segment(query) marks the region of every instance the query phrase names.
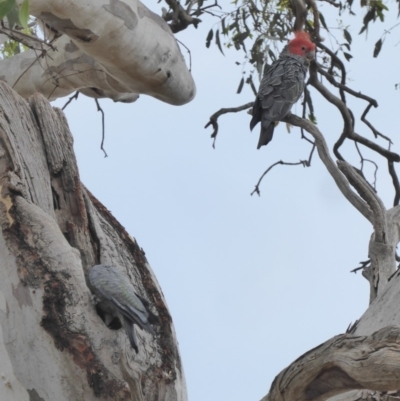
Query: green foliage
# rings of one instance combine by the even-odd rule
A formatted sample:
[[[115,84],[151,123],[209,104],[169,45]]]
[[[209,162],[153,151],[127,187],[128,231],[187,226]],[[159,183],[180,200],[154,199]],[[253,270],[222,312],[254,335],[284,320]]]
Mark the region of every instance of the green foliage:
[[[345,38],[349,45],[351,45],[352,41],[352,38],[350,34],[347,30],[348,29],[344,29],[343,32]]]
[[[29,0],[24,0],[20,7],[16,4],[16,0],[0,0],[0,18],[1,20],[7,17],[8,23],[9,28],[13,28],[16,24],[20,24],[23,28],[28,29],[29,11]]]
[[[0,19],[2,20],[6,17],[8,25],[7,23],[8,28],[13,29],[17,28],[20,31],[26,34],[32,34],[32,29],[30,29],[28,25],[29,17],[29,0],[24,0],[20,7],[16,4],[16,0],[0,0]],[[9,58],[27,49],[27,47],[14,40],[9,40],[2,44],[0,48],[0,52],[3,58]],[[22,29],[18,28],[22,26]]]
[[[215,44],[223,55],[223,46],[229,49],[233,48],[244,53],[244,61],[241,63],[236,63],[243,66],[242,71],[243,75],[240,80],[237,93],[242,91],[244,84],[249,85],[254,93],[256,92],[253,78],[253,74],[262,75],[265,61],[273,62],[277,57],[278,49],[275,43],[284,41],[288,37],[292,30],[292,18],[290,0],[236,0],[232,2],[237,8],[231,12],[224,12],[220,19],[220,26],[216,29],[211,29],[208,33],[206,40],[206,46],[210,48],[213,38],[215,38]]]
[[[379,39],[375,44],[373,55],[373,57],[377,57],[380,52],[382,47],[383,41],[382,39]]]
[[[29,0],[24,0],[19,10],[19,21],[23,28],[28,29],[29,11]]]
[[[284,43],[292,37],[293,27],[295,19],[295,11],[290,0],[235,0],[230,3],[235,6],[233,11],[227,12],[222,9],[220,15],[213,15],[220,18],[216,28],[212,28],[208,33],[206,40],[207,49],[211,46],[214,41],[223,55],[223,47],[235,49],[243,54],[242,62],[238,63],[242,68],[240,81],[236,93],[242,93],[244,83],[254,87],[254,73],[260,78],[264,71],[277,57],[282,47],[279,43]],[[340,17],[344,11],[355,17],[352,8],[353,0],[330,0],[335,4],[324,3],[324,13],[336,13],[339,18],[338,26],[329,28],[321,11],[313,8],[311,1],[305,0],[309,10],[307,19],[305,23],[305,30],[309,31],[314,38],[323,30],[322,36],[329,37],[332,42],[337,44],[337,49],[333,49],[333,53],[342,55],[344,60],[348,62],[353,58],[351,47],[353,40],[347,26],[342,26]],[[367,31],[370,23],[383,22],[385,18],[385,13],[389,12],[388,6],[381,0],[361,0],[360,6],[366,13],[357,22],[361,25],[360,34]],[[385,31],[382,38],[376,41],[373,53],[374,58],[378,56],[384,42]],[[332,65],[331,73],[335,75],[334,68],[338,66]],[[337,28],[342,34],[343,41],[337,33]],[[203,0],[202,4],[206,4],[208,0]],[[400,14],[400,0],[396,0],[399,5]],[[318,8],[322,3],[318,1]]]
[[[7,40],[1,47],[1,52],[4,58],[9,58],[19,53],[20,53],[20,45],[18,42],[11,40]]]
[[[361,34],[368,29],[368,26],[371,21],[374,22],[379,18],[382,23],[384,20],[384,11],[388,11],[388,7],[384,4],[383,4],[382,0],[361,0],[361,6],[367,8],[367,11],[363,19],[363,25],[359,33]],[[400,1],[399,4],[400,6]]]
[[[1,1],[0,2],[0,19],[2,19],[10,13],[12,12],[16,5],[16,1],[14,0],[3,0]]]

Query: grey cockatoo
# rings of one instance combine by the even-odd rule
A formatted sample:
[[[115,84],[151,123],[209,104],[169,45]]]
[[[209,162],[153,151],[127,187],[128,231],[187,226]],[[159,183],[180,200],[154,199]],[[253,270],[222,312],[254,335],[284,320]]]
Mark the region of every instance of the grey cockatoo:
[[[272,138],[276,122],[281,120],[289,114],[292,107],[300,98],[304,89],[306,76],[310,62],[315,58],[315,44],[310,41],[309,35],[305,32],[295,32],[295,38],[288,43],[281,53],[278,60],[274,61],[269,69],[262,78],[257,96],[253,106],[253,115],[250,125],[251,131],[257,123],[261,121],[261,130],[260,137],[257,149],[264,145],[268,144]]]
[[[153,327],[150,325],[158,322],[158,318],[149,310],[149,302],[135,293],[134,288],[127,278],[115,268],[111,266],[99,265],[94,265],[89,272],[89,283],[99,299],[96,307],[107,326],[110,326],[117,316],[118,317],[127,334],[133,349],[138,353],[138,345],[134,329],[134,323],[142,329],[154,335]]]

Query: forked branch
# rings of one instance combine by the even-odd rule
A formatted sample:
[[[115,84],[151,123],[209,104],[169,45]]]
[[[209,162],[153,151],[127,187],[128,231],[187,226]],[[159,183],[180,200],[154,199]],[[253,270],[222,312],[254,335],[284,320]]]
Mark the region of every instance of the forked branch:
[[[340,170],[346,177],[350,183],[356,190],[361,197],[368,205],[373,213],[373,223],[375,235],[375,241],[382,243],[386,242],[387,225],[386,216],[386,209],[381,199],[380,198],[366,180],[347,162],[338,160],[337,164]]]
[[[260,185],[263,179],[275,166],[279,165],[296,166],[301,165],[304,167],[309,167],[314,149],[314,145],[313,147],[309,157],[309,160],[301,160],[298,162],[285,162],[281,160],[276,162],[269,167],[261,176],[255,186],[255,189],[251,192],[251,196],[256,193],[256,194],[260,196]]]
[[[213,148],[215,148],[215,143],[218,132],[219,127],[218,124],[218,119],[221,115],[229,113],[234,113],[242,111],[248,109],[253,106],[254,102],[250,102],[238,107],[228,108],[223,108],[218,111],[212,115],[210,117],[209,122],[205,125],[204,129],[210,126],[211,125],[212,126],[214,130],[212,134],[211,133],[211,138],[213,138]]]

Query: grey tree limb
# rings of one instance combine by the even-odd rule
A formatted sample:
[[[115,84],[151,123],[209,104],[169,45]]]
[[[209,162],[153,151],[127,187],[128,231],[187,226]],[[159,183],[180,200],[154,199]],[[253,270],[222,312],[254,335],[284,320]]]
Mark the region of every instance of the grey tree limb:
[[[313,136],[319,157],[334,180],[340,190],[345,197],[366,219],[373,223],[373,215],[371,210],[367,203],[356,194],[352,190],[347,179],[341,172],[331,157],[327,144],[322,134],[316,126],[308,120],[299,117],[291,114],[283,120],[283,121],[302,128],[308,132]]]
[[[399,389],[400,377],[400,326],[388,326],[367,336],[345,334],[339,335],[316,347],[300,357],[278,375],[272,383],[270,391],[261,401],[282,401],[287,400],[310,401],[322,401],[349,391],[365,389],[381,392],[395,391]]]
[[[130,102],[135,101],[140,94],[147,94],[167,103],[178,105],[187,103],[195,97],[196,88],[176,40],[167,23],[138,0],[112,0],[106,3],[90,0],[83,2],[76,0],[30,0],[30,13],[41,21],[43,26],[56,33],[50,49],[45,47],[41,50],[30,50],[0,62],[1,70],[0,79],[6,82],[25,98],[36,92],[40,92],[49,99],[65,96],[78,90],[86,95],[97,98],[108,97],[115,101]]]

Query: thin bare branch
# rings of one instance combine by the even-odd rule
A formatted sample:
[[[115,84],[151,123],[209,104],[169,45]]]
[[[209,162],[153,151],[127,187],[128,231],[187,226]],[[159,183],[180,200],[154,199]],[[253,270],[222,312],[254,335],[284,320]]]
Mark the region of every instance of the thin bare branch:
[[[304,89],[304,98],[302,104],[303,108],[302,113],[302,118],[306,118],[306,112],[307,106],[309,107],[310,111],[310,115],[313,116],[314,112],[312,103],[310,93],[306,85]],[[301,138],[304,139],[310,143],[314,145],[314,142],[309,139],[304,133],[304,129],[302,127],[301,129]]]
[[[78,91],[76,91],[74,95],[71,96],[62,108],[63,111],[74,99],[77,100],[80,92]]]
[[[102,115],[102,134],[101,149],[104,153],[105,156],[103,157],[108,157],[108,156],[104,148],[105,132],[105,116],[104,112],[101,107],[99,103],[98,99],[95,99],[95,102],[97,106],[97,111],[100,111]]]
[[[192,67],[192,63],[191,52],[189,48],[182,42],[178,39],[176,37],[176,41],[184,47],[187,51],[189,55],[189,71],[191,71]]]
[[[361,121],[365,123],[371,130],[376,138],[379,137],[381,137],[389,142],[389,150],[391,145],[393,144],[392,140],[388,137],[384,135],[374,128],[372,124],[366,119],[366,116],[370,110],[373,105],[373,104],[370,103],[366,108],[363,113],[361,117]]]
[[[285,162],[281,160],[273,164],[262,174],[257,183],[255,186],[255,189],[251,192],[251,196],[255,193],[260,196],[260,191],[259,187],[261,183],[261,182],[268,172],[278,165],[283,165],[294,166],[301,165],[304,167],[309,167],[310,165],[308,160],[300,160],[299,162],[295,162],[289,163],[291,162]],[[314,148],[313,146],[309,159],[310,161],[311,159]]]
[[[31,63],[30,63],[28,67],[22,72],[14,83],[12,87],[12,88],[16,88],[15,87],[20,80],[27,71],[38,61],[38,58],[37,58]]]
[[[291,124],[295,126],[302,127],[314,137],[315,142],[319,156],[321,160],[336,183],[336,184],[346,198],[364,217],[372,223],[373,219],[372,213],[367,203],[351,190],[349,183],[342,173],[340,171],[330,156],[329,150],[325,140],[322,134],[316,126],[309,121],[301,118],[290,113],[283,121]]]
[[[372,185],[375,191],[376,191],[377,175],[378,170],[379,168],[377,164],[377,163],[372,160],[364,158],[363,159],[363,165],[364,163],[364,162],[368,162],[374,165],[375,169],[374,170],[374,181]]]
[[[321,65],[317,64],[317,68],[318,72],[322,75],[334,86],[338,88],[342,89],[353,96],[367,101],[370,103],[368,107],[371,108],[371,106],[378,107],[378,104],[376,100],[368,96],[364,95],[360,92],[357,92],[345,85],[337,82],[331,74],[324,69]]]
[[[218,132],[218,119],[221,115],[229,113],[235,113],[248,109],[252,107],[254,102],[250,102],[238,107],[228,108],[223,108],[218,111],[212,115],[211,114],[209,122],[205,125],[204,129],[210,126],[211,125],[212,126],[214,130],[212,134],[211,133],[211,138],[213,138],[213,148],[215,148],[215,143]]]
[[[388,161],[388,169],[390,174],[392,178],[393,185],[395,190],[395,194],[393,206],[395,206],[399,205],[400,199],[400,185],[398,177],[394,167],[394,163],[392,161]]]
[[[361,197],[367,203],[371,210],[373,215],[372,223],[373,223],[375,235],[375,242],[386,243],[387,224],[386,213],[386,209],[383,203],[371,186],[350,164],[345,161],[338,160],[337,163],[340,170],[346,177],[350,183],[356,190]]]
[[[360,270],[367,268],[371,263],[371,261],[369,258],[367,261],[363,261],[359,262],[360,264],[360,266],[350,271],[351,273],[355,273]]]
[[[10,39],[22,44],[27,47],[33,50],[44,51],[52,50],[55,51],[58,49],[49,42],[41,39],[35,36],[26,34],[18,30],[7,28],[3,23],[0,29],[0,33],[4,34],[10,38]],[[47,47],[49,49],[43,49],[43,47]],[[39,47],[35,47],[36,44]]]
[[[351,112],[343,101],[342,101],[328,90],[318,79],[315,62],[310,66],[310,84],[316,88],[323,96],[339,110],[342,115],[344,122],[344,128],[341,136],[334,146],[334,153],[339,160],[344,160],[338,150],[346,138],[351,139],[373,150],[389,160],[395,162],[400,162],[400,155],[388,150],[360,135],[359,135],[353,131],[353,120]]]
[[[340,160],[344,160],[338,150],[346,138],[351,137],[353,130],[353,120],[351,114],[343,101],[334,95],[319,81],[317,73],[317,68],[316,63],[312,63],[310,67],[310,78],[309,83],[313,86],[331,103],[339,110],[342,115],[343,120],[344,124],[343,132],[338,140],[335,144],[333,149],[336,157]]]
[[[343,85],[346,85],[346,81],[347,75],[346,69],[341,59],[333,51],[323,44],[318,42],[316,44],[318,48],[319,48],[329,55],[331,60],[331,66],[328,72],[332,75],[333,70],[335,67],[339,69],[341,74],[341,82],[339,82]],[[340,95],[342,102],[346,103],[346,99],[345,94],[343,88],[339,88]]]
[[[373,160],[367,159],[362,155],[361,151],[357,142],[354,142],[356,149],[360,157],[361,168],[360,173],[362,174],[363,178],[367,180],[368,183],[368,181],[365,177],[363,173],[364,166],[365,162],[368,162],[374,165],[375,168],[374,173],[374,181],[372,185],[376,193],[377,172],[379,167],[378,166]]]

